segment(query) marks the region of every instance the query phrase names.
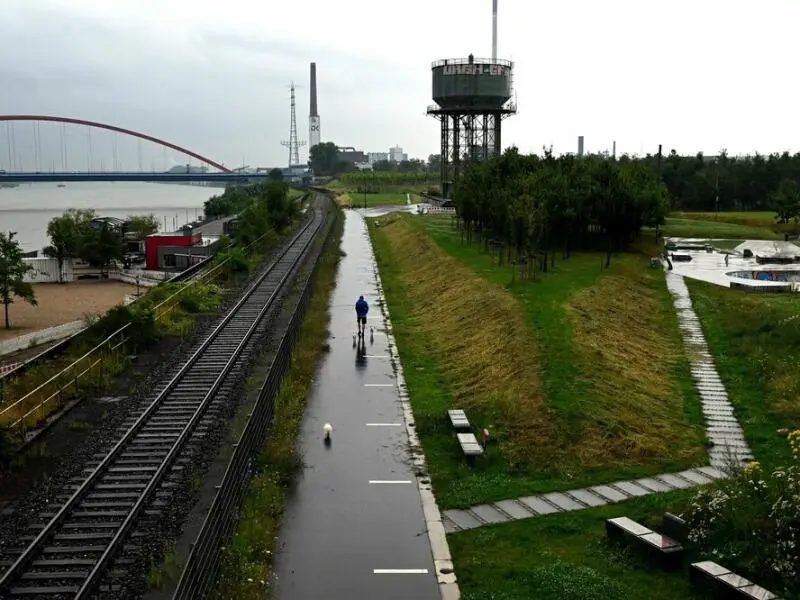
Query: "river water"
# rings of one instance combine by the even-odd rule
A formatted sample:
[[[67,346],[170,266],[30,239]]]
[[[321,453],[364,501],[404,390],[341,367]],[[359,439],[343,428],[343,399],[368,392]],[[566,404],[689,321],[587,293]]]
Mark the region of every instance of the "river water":
[[[15,188],[0,188],[0,232],[15,231],[24,251],[39,250],[49,244],[46,229],[50,219],[61,214],[68,208],[93,208],[99,216],[125,218],[129,215],[153,214],[159,219],[160,231],[172,231],[203,216],[203,203],[210,197],[223,191],[219,188],[186,185],[120,182],[116,183],[70,183],[61,189],[52,183],[22,184]]]

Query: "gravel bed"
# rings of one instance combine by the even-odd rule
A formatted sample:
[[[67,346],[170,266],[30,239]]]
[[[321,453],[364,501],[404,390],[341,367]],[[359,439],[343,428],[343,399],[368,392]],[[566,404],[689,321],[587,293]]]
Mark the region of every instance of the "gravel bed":
[[[40,520],[37,513],[62,505],[57,498],[63,491],[70,478],[79,476],[86,463],[91,461],[93,454],[104,451],[118,434],[119,428],[127,417],[143,409],[151,391],[157,383],[176,373],[191,350],[204,340],[214,326],[240,297],[242,292],[265,270],[278,248],[268,254],[260,267],[242,281],[235,284],[226,290],[221,308],[216,314],[197,316],[192,330],[140,383],[128,398],[108,407],[106,418],[97,423],[83,442],[64,455],[59,465],[50,473],[46,474],[35,488],[6,507],[0,517],[0,554],[4,548],[21,546],[16,540],[20,536],[30,533],[29,524]],[[45,435],[58,435],[57,427]],[[157,348],[148,351],[158,352]]]

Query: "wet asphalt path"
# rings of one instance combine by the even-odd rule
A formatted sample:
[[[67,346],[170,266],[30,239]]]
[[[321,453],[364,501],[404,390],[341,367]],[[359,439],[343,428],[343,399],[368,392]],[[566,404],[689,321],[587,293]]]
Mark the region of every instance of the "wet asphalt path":
[[[304,454],[305,468],[290,492],[277,544],[275,598],[279,600],[352,600],[436,599],[440,597],[418,489],[410,464],[408,441],[377,295],[372,250],[362,216],[347,210],[342,248],[346,254],[341,260],[336,287],[331,297],[330,352],[324,358],[310,394],[299,442]],[[363,345],[354,343],[353,336],[357,333],[354,304],[361,293],[371,306]],[[327,421],[334,427],[331,445],[323,444],[322,430]],[[375,330],[371,341],[369,327]]]

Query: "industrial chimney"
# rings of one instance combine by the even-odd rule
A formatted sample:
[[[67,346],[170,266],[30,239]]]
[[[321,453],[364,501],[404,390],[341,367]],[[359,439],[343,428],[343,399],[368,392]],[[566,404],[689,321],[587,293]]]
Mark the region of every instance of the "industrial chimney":
[[[492,13],[492,60],[496,62],[497,56],[497,20],[498,0],[493,0]]]
[[[310,101],[309,124],[309,149],[319,144],[321,140],[320,131],[320,118],[318,114],[317,99],[316,64],[315,61],[310,64]]]

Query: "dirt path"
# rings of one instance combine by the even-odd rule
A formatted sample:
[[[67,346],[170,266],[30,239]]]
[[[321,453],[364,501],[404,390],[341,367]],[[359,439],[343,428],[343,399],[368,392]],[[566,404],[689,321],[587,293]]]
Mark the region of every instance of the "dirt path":
[[[12,328],[8,330],[3,328],[4,322],[0,312],[0,340],[8,339],[50,327],[81,319],[91,315],[99,315],[111,308],[124,302],[125,295],[135,291],[136,286],[117,281],[82,281],[65,284],[46,283],[33,285],[39,306],[33,306],[17,298],[9,308],[9,315]]]

